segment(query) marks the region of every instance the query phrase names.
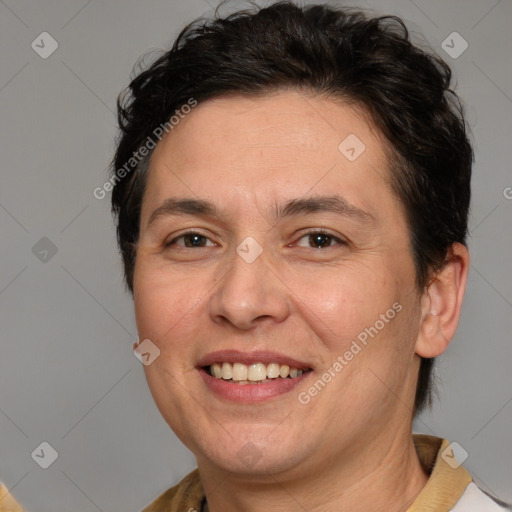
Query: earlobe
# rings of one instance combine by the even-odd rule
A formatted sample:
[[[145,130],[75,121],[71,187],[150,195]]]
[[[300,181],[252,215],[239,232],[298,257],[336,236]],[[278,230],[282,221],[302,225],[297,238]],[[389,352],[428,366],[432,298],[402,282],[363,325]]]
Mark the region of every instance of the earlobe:
[[[421,323],[415,351],[419,355],[425,358],[437,357],[444,352],[455,334],[459,319],[466,286],[469,264],[469,253],[467,247],[456,242],[450,250],[444,267],[438,271],[426,288],[421,299]]]

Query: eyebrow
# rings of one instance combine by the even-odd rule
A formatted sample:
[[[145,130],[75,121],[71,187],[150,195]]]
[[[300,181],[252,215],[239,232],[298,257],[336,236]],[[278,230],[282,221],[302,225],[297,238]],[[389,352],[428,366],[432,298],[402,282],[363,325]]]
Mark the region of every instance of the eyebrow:
[[[283,217],[319,212],[329,212],[348,217],[366,223],[375,223],[375,218],[370,213],[350,203],[345,199],[337,195],[319,196],[315,197],[294,199],[277,208],[275,216],[277,220]]]
[[[147,228],[159,218],[170,215],[195,215],[218,216],[217,210],[213,204],[207,201],[193,198],[186,198],[180,199],[172,198],[168,198],[157,208],[153,211],[148,220]]]
[[[295,216],[318,212],[329,212],[348,217],[366,224],[375,223],[375,217],[368,212],[357,207],[338,195],[332,195],[328,196],[322,196],[294,199],[287,202],[274,208],[274,219],[277,221],[285,217]],[[198,215],[216,217],[221,216],[214,204],[205,200],[190,198],[168,198],[157,208],[152,212],[147,223],[147,228],[159,218],[171,215]]]

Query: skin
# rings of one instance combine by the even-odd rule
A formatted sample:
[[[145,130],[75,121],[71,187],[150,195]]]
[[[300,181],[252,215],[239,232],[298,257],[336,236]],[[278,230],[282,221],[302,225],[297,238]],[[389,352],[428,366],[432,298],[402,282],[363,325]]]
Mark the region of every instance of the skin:
[[[150,390],[163,417],[186,446],[195,454],[211,512],[271,510],[406,510],[428,480],[416,455],[411,435],[415,386],[421,356],[432,357],[443,353],[454,334],[461,307],[469,261],[466,248],[455,243],[443,270],[433,277],[426,290],[417,290],[406,219],[399,201],[388,184],[386,143],[361,109],[330,99],[289,91],[258,97],[232,96],[210,100],[198,105],[160,142],[153,153],[143,203],[134,279],[134,301],[139,340],[150,339],[162,352],[152,364],[144,367]],[[309,363],[313,370],[293,391],[262,403],[238,404],[216,397],[205,385],[196,367],[199,359],[210,352],[225,349],[275,351]],[[396,302],[403,308],[306,406],[297,401],[299,392],[306,391],[349,347],[358,334],[374,324]],[[371,215],[370,221],[327,211],[309,212],[275,219],[275,207],[293,199],[335,195]],[[151,213],[169,197],[207,200],[217,206],[217,215],[161,215],[149,224]],[[367,149],[352,163],[337,148],[349,134],[356,134]],[[264,252],[250,264],[236,253],[236,248],[248,235],[258,241]],[[250,441],[258,461],[250,466],[237,454]],[[188,229],[201,235],[202,247],[186,247],[183,235]],[[306,235],[322,229],[331,235],[319,249]]]

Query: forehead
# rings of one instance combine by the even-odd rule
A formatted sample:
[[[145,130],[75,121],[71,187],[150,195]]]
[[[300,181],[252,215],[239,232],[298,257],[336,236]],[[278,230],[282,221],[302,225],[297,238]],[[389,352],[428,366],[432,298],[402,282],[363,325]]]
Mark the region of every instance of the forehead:
[[[170,194],[197,195],[215,200],[235,200],[253,195],[273,201],[286,200],[313,191],[321,194],[339,192],[349,199],[370,202],[387,186],[387,163],[385,143],[378,131],[361,109],[330,99],[289,91],[283,91],[275,94],[255,97],[239,96],[222,97],[206,101],[193,108],[156,147],[151,158],[149,175],[144,202],[158,203]]]

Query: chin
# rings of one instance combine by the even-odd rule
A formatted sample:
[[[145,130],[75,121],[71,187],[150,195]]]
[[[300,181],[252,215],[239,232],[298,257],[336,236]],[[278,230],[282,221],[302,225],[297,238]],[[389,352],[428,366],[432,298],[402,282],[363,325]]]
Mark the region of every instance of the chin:
[[[270,429],[268,424],[263,429],[261,425],[242,425],[243,429],[238,425],[238,435],[230,435],[220,427],[222,433],[210,430],[210,435],[183,441],[196,456],[199,467],[203,464],[213,465],[224,471],[241,475],[266,476],[287,473],[297,468],[305,459],[309,458],[307,451],[312,449],[304,440],[288,431],[283,435],[272,437],[272,429],[276,429],[275,424]],[[230,433],[228,425],[226,429]]]
[[[292,458],[287,454],[280,454],[272,453],[271,449],[260,450],[249,442],[239,452],[231,450],[228,452],[224,451],[220,454],[217,450],[204,452],[200,456],[196,456],[200,468],[204,464],[215,466],[222,470],[235,475],[251,476],[258,479],[260,476],[262,481],[267,481],[269,476],[274,476],[296,470],[300,464],[299,460],[301,457],[296,455]]]

